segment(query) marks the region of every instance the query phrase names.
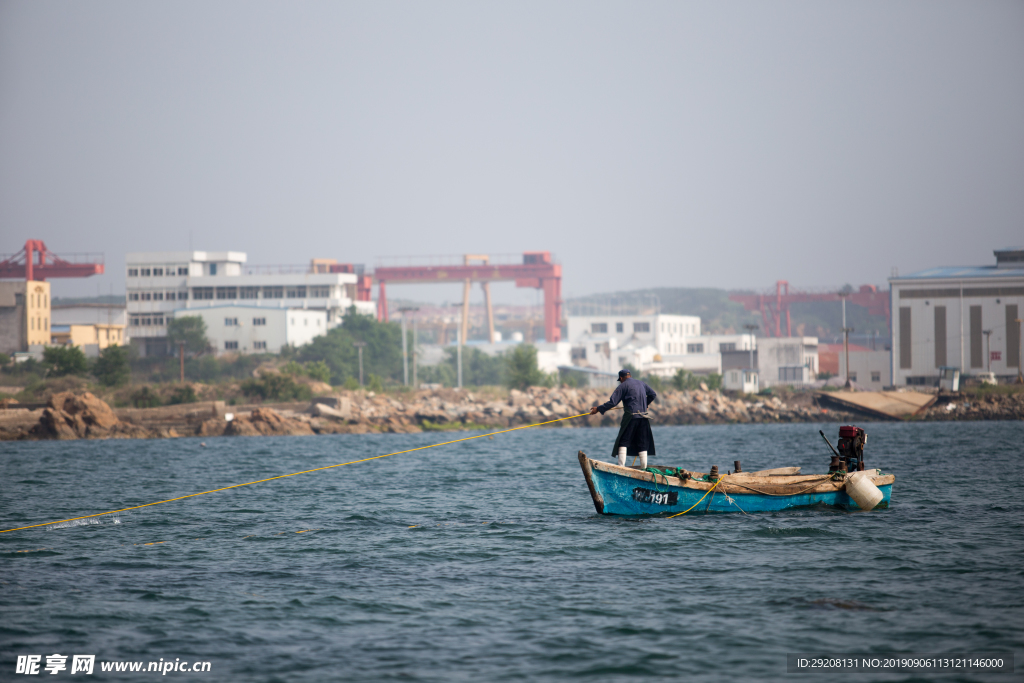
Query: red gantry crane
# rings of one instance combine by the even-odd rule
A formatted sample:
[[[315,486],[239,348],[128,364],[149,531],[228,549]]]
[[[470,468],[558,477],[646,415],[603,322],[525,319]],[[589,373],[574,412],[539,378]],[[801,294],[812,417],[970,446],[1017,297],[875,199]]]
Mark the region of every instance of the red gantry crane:
[[[0,262],[0,279],[23,279],[29,281],[43,281],[49,278],[61,278],[84,277],[105,273],[101,254],[85,254],[58,256],[49,250],[42,240],[27,240],[23,249],[17,253],[9,256]]]
[[[747,311],[761,310],[764,335],[782,337],[782,320],[784,316],[786,336],[792,336],[789,304],[814,301],[840,301],[844,296],[851,303],[867,308],[870,315],[884,315],[889,325],[890,317],[890,296],[888,291],[879,291],[875,285],[862,285],[858,290],[847,293],[835,292],[814,292],[790,289],[788,281],[777,281],[775,293],[767,292],[759,294],[743,293],[731,293],[729,299],[743,304]]]
[[[464,282],[464,292],[462,307],[462,338],[464,342],[468,329],[469,293],[472,282],[480,282],[484,290],[488,314],[490,338],[493,342],[493,316],[488,283],[494,281],[515,281],[516,286],[540,289],[544,291],[544,319],[545,341],[550,342],[561,341],[560,319],[562,314],[561,283],[561,265],[553,262],[550,252],[524,252],[522,263],[504,264],[490,263],[490,257],[485,255],[464,255],[462,264],[421,266],[377,267],[373,275],[379,285],[378,308],[378,320],[387,320],[388,316],[386,293],[386,283],[419,284]]]

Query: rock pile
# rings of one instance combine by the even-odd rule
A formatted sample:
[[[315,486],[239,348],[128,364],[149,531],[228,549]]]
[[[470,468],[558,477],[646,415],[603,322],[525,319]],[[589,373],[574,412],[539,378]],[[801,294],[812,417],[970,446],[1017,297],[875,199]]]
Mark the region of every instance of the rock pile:
[[[1009,394],[981,393],[972,396],[961,392],[956,394],[948,393],[940,393],[935,404],[926,410],[921,418],[931,421],[1013,420],[1024,420],[1024,393]]]
[[[62,392],[52,396],[42,413],[37,424],[31,428],[25,436],[31,438],[52,439],[107,438],[148,438],[155,435],[149,430],[137,425],[120,422],[107,404],[89,392],[78,395],[71,392]]]
[[[340,400],[345,406],[344,410],[311,407],[313,429],[319,432],[414,431],[425,428],[455,428],[459,426],[505,427],[537,423],[580,414],[607,400],[609,390],[534,387],[526,391],[511,390],[506,400],[478,397],[472,392],[447,389],[410,393],[401,400],[397,397],[363,392],[345,392]],[[807,396],[804,404],[788,405],[775,396],[751,402],[730,398],[717,391],[698,391],[687,392],[663,391],[651,409],[654,424],[714,424],[764,422],[799,422],[843,419],[847,416],[818,407]],[[621,412],[614,412],[555,423],[563,427],[615,425],[621,418]]]
[[[315,433],[308,420],[284,417],[274,410],[269,408],[258,408],[251,411],[248,417],[236,417],[231,421],[226,423],[223,434],[228,436],[311,435]]]

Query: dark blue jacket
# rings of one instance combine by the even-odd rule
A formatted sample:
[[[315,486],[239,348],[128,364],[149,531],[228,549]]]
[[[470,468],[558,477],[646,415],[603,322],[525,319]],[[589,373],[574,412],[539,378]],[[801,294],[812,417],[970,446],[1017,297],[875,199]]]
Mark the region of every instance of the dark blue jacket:
[[[597,407],[602,415],[621,401],[625,412],[629,413],[646,412],[649,404],[655,402],[657,398],[656,392],[644,382],[633,378],[629,378],[619,384],[607,402]]]

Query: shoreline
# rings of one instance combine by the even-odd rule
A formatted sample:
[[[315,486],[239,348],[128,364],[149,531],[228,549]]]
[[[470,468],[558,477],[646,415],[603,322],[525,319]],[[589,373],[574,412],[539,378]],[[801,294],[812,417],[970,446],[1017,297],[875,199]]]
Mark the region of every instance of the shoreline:
[[[223,401],[207,401],[150,408],[113,408],[89,392],[63,392],[52,395],[43,408],[7,404],[0,412],[0,441],[239,436],[439,432],[463,430],[502,429],[533,424],[584,413],[607,398],[606,389],[532,388],[526,391],[510,390],[504,400],[482,391],[443,389],[384,394],[362,391],[343,391],[304,402],[228,405]],[[833,408],[826,395],[803,392],[786,395],[786,402],[777,396],[734,399],[717,391],[663,391],[652,406],[652,425],[746,424],[878,421],[880,416]],[[907,421],[1024,420],[1024,394],[990,395],[979,398],[960,394],[939,394],[934,402]],[[611,427],[619,424],[620,412],[588,416],[549,425],[558,428]]]

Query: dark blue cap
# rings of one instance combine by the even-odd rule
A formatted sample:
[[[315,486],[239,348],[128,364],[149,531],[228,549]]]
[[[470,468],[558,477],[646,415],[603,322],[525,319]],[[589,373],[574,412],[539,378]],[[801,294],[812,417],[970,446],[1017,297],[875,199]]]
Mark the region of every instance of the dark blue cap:
[[[623,379],[624,378],[628,375],[630,375],[630,371],[626,369],[623,369],[619,371],[618,375],[619,379]]]

